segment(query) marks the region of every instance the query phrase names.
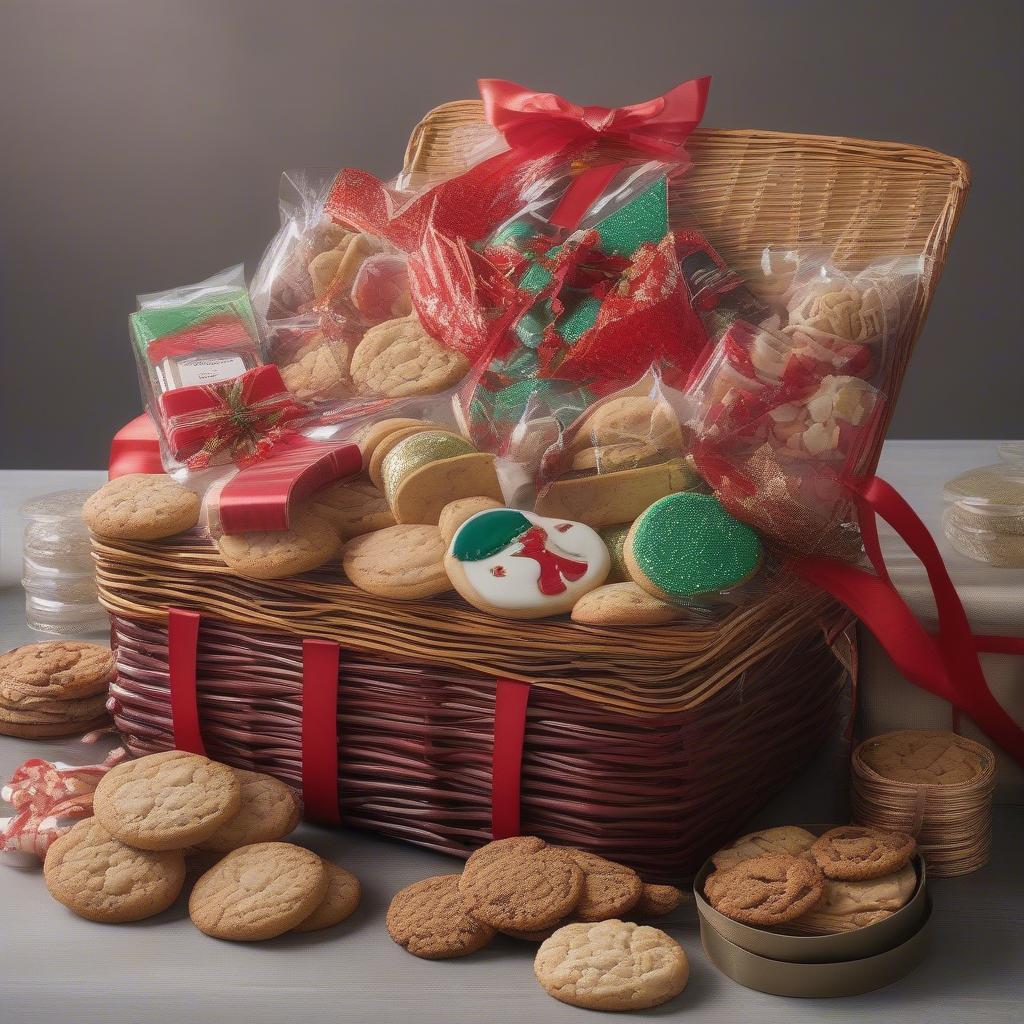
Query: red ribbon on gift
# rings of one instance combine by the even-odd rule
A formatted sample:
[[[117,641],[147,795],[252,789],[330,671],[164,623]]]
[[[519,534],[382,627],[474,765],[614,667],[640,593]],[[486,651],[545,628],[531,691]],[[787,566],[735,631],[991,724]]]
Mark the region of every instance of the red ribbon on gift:
[[[711,79],[704,77],[685,82],[650,100],[618,108],[576,105],[556,94],[537,92],[513,82],[499,79],[480,79],[478,83],[487,119],[502,135],[511,148],[548,152],[599,140],[624,144],[635,150],[661,156],[678,156],[681,148],[703,116]]]
[[[231,461],[242,465],[263,458],[277,442],[282,440],[292,424],[308,413],[307,407],[297,402],[285,386],[279,370],[274,364],[258,367],[234,378],[212,384],[182,387],[165,392],[158,400],[165,419],[168,439],[172,454],[193,470],[206,469],[219,456],[226,453]]]

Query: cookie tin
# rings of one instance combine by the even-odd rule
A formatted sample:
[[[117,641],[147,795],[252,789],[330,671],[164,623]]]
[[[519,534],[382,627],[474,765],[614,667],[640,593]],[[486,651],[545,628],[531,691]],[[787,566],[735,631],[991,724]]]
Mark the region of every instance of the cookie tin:
[[[827,998],[858,995],[884,987],[904,977],[919,965],[926,955],[930,932],[931,901],[925,897],[922,902],[922,915],[915,930],[900,944],[870,956],[828,963],[797,963],[766,957],[744,949],[717,931],[702,913],[700,920],[701,938],[706,954],[719,970],[744,987],[775,995],[802,998]]]
[[[912,861],[917,877],[917,885],[908,903],[889,917],[879,922],[853,931],[823,935],[793,935],[755,927],[735,921],[719,913],[706,900],[703,893],[704,881],[715,868],[709,858],[695,878],[693,889],[702,929],[709,928],[724,940],[740,949],[769,960],[803,965],[845,962],[874,956],[908,941],[919,929],[926,914],[926,868],[920,855],[915,853]],[[835,825],[801,825],[813,834],[820,835]]]

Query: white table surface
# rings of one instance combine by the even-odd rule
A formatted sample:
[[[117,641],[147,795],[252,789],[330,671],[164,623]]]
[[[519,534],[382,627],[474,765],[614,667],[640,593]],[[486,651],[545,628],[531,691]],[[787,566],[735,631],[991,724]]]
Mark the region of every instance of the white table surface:
[[[717,972],[704,955],[693,911],[685,907],[662,925],[682,943],[692,964],[688,990],[665,1006],[645,1013],[597,1016],[560,1004],[544,994],[532,976],[533,946],[504,938],[463,961],[427,962],[411,957],[389,940],[383,925],[386,908],[394,891],[427,875],[460,870],[456,860],[368,834],[302,825],[293,838],[357,873],[364,886],[363,904],[347,923],[320,933],[287,936],[261,944],[234,944],[206,938],[191,925],[183,901],[160,916],[134,925],[104,926],[80,920],[48,897],[38,870],[0,866],[0,1021],[4,1024],[179,1024],[184,1021],[254,1024],[412,1021],[416,1024],[472,1024],[666,1018],[726,1024],[871,1021],[910,1024],[1018,1021],[1024,996],[1024,807],[997,807],[992,863],[970,876],[935,881],[932,949],[925,963],[908,977],[873,994],[834,1000],[787,1000],[746,990]],[[0,650],[42,638],[25,627],[20,579],[20,528],[16,509],[26,497],[58,489],[99,485],[103,473],[0,472]],[[893,442],[886,447],[881,473],[904,490],[924,515],[937,473],[938,484],[958,468],[989,461],[995,446],[982,442]],[[845,776],[839,740],[752,821],[752,825],[845,819]],[[0,778],[30,755],[82,764],[104,753],[74,741],[23,741],[0,736]],[[978,570],[951,559],[956,584],[974,586]]]

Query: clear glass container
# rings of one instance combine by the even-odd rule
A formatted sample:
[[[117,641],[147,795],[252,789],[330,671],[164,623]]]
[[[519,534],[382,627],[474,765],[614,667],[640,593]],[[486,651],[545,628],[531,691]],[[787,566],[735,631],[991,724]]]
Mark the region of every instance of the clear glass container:
[[[956,549],[968,557],[989,564],[1007,567],[1024,567],[1024,463],[1004,462],[969,470],[948,481],[944,489],[945,510],[943,514],[943,531]]]
[[[42,632],[61,634],[86,632],[106,628],[106,614],[98,601],[89,532],[82,518],[82,508],[91,492],[67,490],[31,499],[20,509],[25,522],[23,572],[22,583],[26,593],[26,613],[29,627]]]

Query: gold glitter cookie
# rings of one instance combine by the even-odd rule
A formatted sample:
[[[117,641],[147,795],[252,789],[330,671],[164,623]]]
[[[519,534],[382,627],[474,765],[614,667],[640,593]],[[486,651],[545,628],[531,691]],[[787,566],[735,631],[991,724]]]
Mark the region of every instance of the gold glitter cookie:
[[[339,546],[339,537],[332,525],[306,507],[293,511],[288,530],[222,535],[217,541],[217,547],[226,564],[241,576],[261,580],[281,578],[300,574],[320,567],[336,556]]]
[[[677,942],[660,929],[614,919],[596,923],[571,924],[559,929],[539,947],[534,964],[535,975],[544,989],[559,1001],[583,1008],[608,1011],[643,1009],[660,1005],[682,992],[688,982],[689,966],[685,953]]]
[[[339,481],[323,488],[314,494],[310,500],[312,511],[332,525],[343,541],[395,525],[395,520],[384,496],[370,481],[360,478]]]
[[[711,860],[717,870],[725,870],[751,858],[772,854],[786,854],[798,856],[809,851],[817,838],[814,834],[802,828],[794,826],[780,826],[759,830],[742,836],[713,854]]]
[[[354,352],[351,365],[351,377],[360,392],[392,398],[433,394],[451,388],[468,372],[470,364],[464,356],[440,344],[426,332],[415,315],[387,321],[368,330]]]
[[[863,742],[858,751],[859,759],[880,776],[887,779],[918,785],[962,785],[972,782],[981,774],[985,767],[977,755],[959,743],[955,733],[940,731],[908,731],[892,733]]]
[[[644,884],[639,901],[633,909],[633,913],[640,918],[660,917],[669,914],[679,907],[684,900],[684,893],[674,885]]]
[[[827,878],[853,881],[875,878],[900,870],[908,863],[916,849],[915,839],[901,832],[887,831],[856,825],[847,825],[832,829],[822,835],[811,847],[811,854]]]
[[[300,809],[298,800],[291,788],[270,775],[232,768],[240,786],[241,803],[238,812],[207,839],[198,844],[198,849],[226,853],[245,845],[282,839],[296,828],[300,819]]]
[[[368,469],[370,459],[377,445],[388,436],[398,430],[422,426],[424,421],[415,418],[399,417],[393,417],[366,424],[355,432],[350,440],[359,447],[363,460],[363,470]]]
[[[43,873],[47,888],[55,899],[80,916],[101,923],[121,923],[142,920],[167,910],[178,897],[186,877],[185,860],[179,851],[152,852],[133,848],[112,837],[94,817],[78,822],[50,846],[44,862]]]
[[[241,787],[233,769],[198,755],[175,750],[152,754],[115,766],[100,781],[94,794],[94,813],[99,822],[116,838],[138,849],[155,850],[178,850],[201,843],[210,838],[239,811],[241,804]]]
[[[451,590],[452,586],[443,565],[445,545],[437,526],[407,524],[391,527],[355,538],[343,547],[341,560],[345,573],[354,585],[372,594],[399,600],[415,600],[433,596]]]
[[[784,926],[786,930],[802,934],[830,934],[850,931],[869,926],[887,918],[907,904],[916,889],[917,877],[913,865],[908,864],[898,872],[872,879],[858,881],[826,880],[823,898],[811,910]]]
[[[643,884],[638,874],[632,869],[586,851],[571,848],[566,850],[584,874],[582,894],[573,911],[573,917],[580,922],[590,922],[599,921],[625,914],[634,908],[640,899]]]
[[[308,919],[324,900],[329,884],[328,873],[321,858],[310,851],[291,844],[273,842],[249,845],[231,852],[197,881],[189,900],[189,915],[199,930],[212,937],[237,941],[258,941],[272,938],[291,930]]]
[[[437,524],[445,544],[449,546],[459,527],[470,518],[479,512],[490,509],[503,507],[503,501],[483,496],[472,496],[451,501],[441,509]]]
[[[756,857],[744,861],[731,868],[714,872],[705,879],[705,894],[712,907],[729,918],[754,926],[768,926],[782,924],[801,916],[818,903],[824,894],[825,879],[820,868],[809,858],[782,854]]]
[[[459,889],[471,914],[495,928],[504,930],[531,931],[553,924],[569,914],[579,902],[583,889],[583,874],[569,851],[549,846],[537,838],[534,843],[510,845],[495,851],[475,854],[467,862],[459,883]]]
[[[358,907],[361,897],[361,885],[356,876],[339,866],[324,860],[323,865],[327,875],[328,883],[326,893],[318,907],[306,918],[293,928],[293,932],[309,932],[331,927],[347,919]]]
[[[495,936],[495,929],[471,915],[459,888],[460,875],[443,875],[426,878],[403,889],[392,900],[386,916],[386,927],[392,939],[412,954],[425,959],[445,959],[469,955],[488,944]]]
[[[109,648],[86,642],[60,640],[24,645],[0,655],[0,702],[10,707],[17,707],[33,699],[43,698],[54,701],[75,700],[105,694],[114,672],[114,656]]]
[[[670,604],[654,597],[631,581],[604,585],[584,595],[573,605],[571,616],[573,621],[582,624],[600,626],[627,626],[665,624],[687,617],[687,611],[679,606]]]
[[[85,502],[82,515],[89,529],[96,535],[116,539],[145,541],[166,538],[190,529],[199,521],[200,499],[195,493],[163,474],[128,474],[109,481]]]
[[[383,465],[384,461],[393,448],[406,438],[418,433],[430,431],[442,431],[455,437],[461,436],[448,429],[428,421],[414,421],[412,425],[397,428],[382,437],[373,445],[372,452],[364,457],[364,464],[367,474],[374,485],[379,488],[383,489]]]

